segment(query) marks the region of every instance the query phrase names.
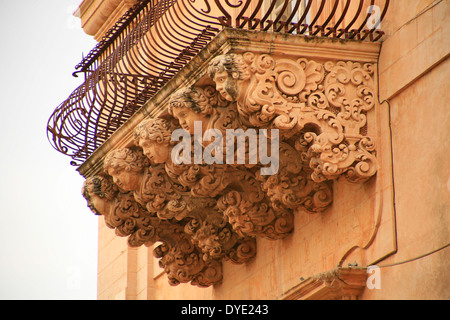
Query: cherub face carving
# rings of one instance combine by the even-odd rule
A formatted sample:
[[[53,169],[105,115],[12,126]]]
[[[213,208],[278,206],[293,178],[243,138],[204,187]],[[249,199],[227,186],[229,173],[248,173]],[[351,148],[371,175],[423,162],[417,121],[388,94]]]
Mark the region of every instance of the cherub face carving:
[[[222,97],[228,101],[235,101],[238,95],[237,86],[237,78],[234,77],[224,70],[220,72],[216,72],[213,79],[216,84],[216,89],[222,96]]]
[[[154,164],[158,164],[170,162],[171,158],[171,151],[173,143],[171,140],[171,136],[173,129],[171,124],[169,121],[162,119],[151,119],[142,121],[140,125],[135,130],[135,138],[136,144],[140,146],[143,150],[144,155]]]
[[[208,98],[202,88],[193,87],[191,88],[185,88],[178,91],[172,96],[168,111],[173,117],[179,121],[180,126],[191,134],[195,134],[194,124],[197,120],[202,123],[202,134],[206,131],[212,114],[215,112]]]
[[[98,196],[94,194],[93,194],[90,199],[88,206],[92,211],[100,215],[107,216],[108,216],[110,210],[110,205],[107,200]]]
[[[109,175],[111,175],[113,179],[113,182],[120,188],[125,191],[132,191],[136,190],[139,186],[140,177],[140,173],[135,172],[121,169],[112,168],[107,171]]]
[[[157,143],[153,141],[151,141],[144,139],[139,139],[138,144],[143,150],[144,155],[147,156],[152,163],[157,164],[165,163],[169,161],[170,161],[170,149],[168,145],[160,144]]]
[[[208,71],[210,77],[216,84],[216,90],[220,93],[222,97],[228,101],[234,102],[239,98],[241,83],[250,76],[246,70],[246,65],[243,61],[241,55],[229,54],[218,56],[211,61]]]
[[[104,169],[106,173],[110,175],[117,186],[124,191],[133,191],[138,190],[144,169],[149,165],[149,161],[143,154],[141,151],[125,148],[122,149],[117,149],[110,152],[106,157],[104,163]]]
[[[185,107],[179,107],[173,109],[173,114],[174,118],[178,119],[180,126],[191,134],[194,134],[194,123],[199,120],[202,124],[202,132],[205,132],[209,121],[209,116],[202,113],[197,113],[192,109]]]
[[[91,210],[93,212],[98,215],[102,215],[106,217],[109,215],[111,207],[111,203],[118,191],[112,182],[111,178],[102,176],[89,177],[91,178],[86,179],[83,185],[82,190],[83,197],[87,200],[88,206]]]

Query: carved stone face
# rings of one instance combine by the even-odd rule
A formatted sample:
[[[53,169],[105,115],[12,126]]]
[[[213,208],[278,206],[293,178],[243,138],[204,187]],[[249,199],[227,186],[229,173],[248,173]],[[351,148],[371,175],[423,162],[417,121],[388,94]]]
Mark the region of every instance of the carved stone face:
[[[87,201],[88,206],[92,212],[98,215],[108,216],[114,199],[118,191],[109,177],[97,176],[87,178],[83,184],[82,191],[83,196]]]
[[[194,121],[202,121],[202,132],[205,132],[208,126],[208,121],[209,123],[210,117],[202,113],[198,113],[190,108],[182,106],[182,107],[173,108],[173,115],[179,122],[181,127],[189,132],[189,133],[194,134]]]
[[[154,164],[159,164],[168,162],[170,160],[172,145],[171,138],[173,130],[171,122],[163,119],[153,118],[142,121],[135,129],[135,143],[142,148],[143,154]]]
[[[99,196],[95,194],[91,194],[88,206],[89,206],[90,209],[98,214],[102,215],[106,217],[109,215],[110,209],[110,201],[104,198],[100,198]]]
[[[216,84],[216,89],[222,96],[224,98],[228,101],[235,101],[238,95],[237,88],[238,83],[237,82],[238,80],[236,79],[226,71],[224,70],[225,71],[216,72],[213,79]]]
[[[108,174],[113,178],[113,182],[120,188],[125,191],[133,191],[138,189],[140,183],[141,173],[127,170],[111,168],[108,170]]]
[[[171,148],[168,144],[162,143],[158,143],[154,141],[147,139],[142,138],[138,140],[138,144],[143,150],[144,155],[153,163],[156,164],[166,163],[170,161],[171,157]]]

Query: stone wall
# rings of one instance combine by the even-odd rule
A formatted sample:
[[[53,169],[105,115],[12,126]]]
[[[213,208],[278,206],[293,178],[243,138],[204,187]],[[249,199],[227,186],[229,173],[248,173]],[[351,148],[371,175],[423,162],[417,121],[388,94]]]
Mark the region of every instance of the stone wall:
[[[420,256],[449,243],[449,221],[450,163],[448,155],[449,113],[446,102],[450,95],[446,78],[449,73],[449,10],[448,1],[393,1],[383,26],[388,35],[381,48],[378,66],[379,78],[379,102],[374,120],[378,144],[377,155],[380,166],[376,176],[364,184],[351,184],[343,179],[333,180],[333,205],[319,214],[310,214],[301,209],[295,210],[295,231],[284,239],[275,241],[257,237],[257,255],[251,262],[237,265],[225,260],[223,264],[223,281],[206,289],[184,284],[170,286],[165,275],[158,266],[152,252],[154,247],[129,248],[125,238],[118,238],[112,229],[107,228],[100,216],[98,299],[278,299],[291,289],[310,277],[350,263],[363,267],[374,264],[387,267],[381,268],[381,289],[364,289],[360,299],[449,299],[450,278],[446,272],[449,268],[450,251],[446,249],[421,259],[403,264],[398,263]]]

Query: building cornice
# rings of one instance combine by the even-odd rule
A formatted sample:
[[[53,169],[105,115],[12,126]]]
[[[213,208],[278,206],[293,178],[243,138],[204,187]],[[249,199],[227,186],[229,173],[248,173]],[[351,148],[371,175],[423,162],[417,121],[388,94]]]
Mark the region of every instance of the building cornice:
[[[104,35],[116,22],[121,16],[137,2],[137,0],[84,0],[80,5],[75,15],[81,19],[82,27],[86,34],[93,36],[95,40],[100,41]]]

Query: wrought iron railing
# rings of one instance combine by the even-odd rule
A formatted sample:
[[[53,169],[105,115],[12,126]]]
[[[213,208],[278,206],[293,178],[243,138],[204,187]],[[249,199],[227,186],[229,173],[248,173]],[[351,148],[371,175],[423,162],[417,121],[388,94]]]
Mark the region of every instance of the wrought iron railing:
[[[73,158],[72,165],[80,165],[110,136],[221,31],[224,27],[297,34],[302,36],[377,41],[384,35],[379,26],[389,7],[389,0],[186,0],[142,0],[129,10],[104,37],[92,51],[76,66],[75,77],[79,73],[85,73],[85,82],[74,91],[54,112],[48,121],[47,130],[48,139],[54,148]]]

